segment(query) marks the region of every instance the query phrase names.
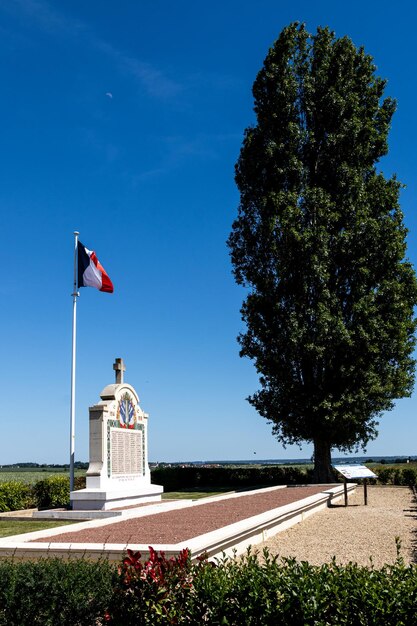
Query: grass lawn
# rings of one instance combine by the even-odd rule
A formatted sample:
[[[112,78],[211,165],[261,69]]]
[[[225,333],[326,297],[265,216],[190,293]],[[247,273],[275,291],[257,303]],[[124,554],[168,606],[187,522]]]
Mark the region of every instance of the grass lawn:
[[[163,500],[178,499],[198,499],[211,496],[220,495],[226,493],[233,493],[234,491],[229,488],[219,488],[211,490],[212,489],[203,490],[199,488],[194,489],[190,488],[191,489],[179,491],[165,492],[161,495]]]
[[[33,484],[38,481],[54,476],[69,476],[69,470],[47,469],[40,470],[38,469],[16,469],[14,472],[9,469],[0,469],[0,482],[21,481],[29,484]],[[81,476],[85,476],[86,472],[85,470],[75,470],[75,477]]]
[[[53,528],[75,523],[71,521],[55,521],[33,520],[29,518],[28,520],[14,520],[10,519],[4,520],[0,520],[0,537],[5,537],[36,531]]]

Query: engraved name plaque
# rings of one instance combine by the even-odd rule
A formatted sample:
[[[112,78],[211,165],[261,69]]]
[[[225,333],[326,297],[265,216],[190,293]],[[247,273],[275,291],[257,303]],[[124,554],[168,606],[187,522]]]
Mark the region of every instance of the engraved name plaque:
[[[141,431],[133,430],[123,430],[116,428],[111,428],[111,476],[134,475],[142,476],[142,470],[143,438]]]

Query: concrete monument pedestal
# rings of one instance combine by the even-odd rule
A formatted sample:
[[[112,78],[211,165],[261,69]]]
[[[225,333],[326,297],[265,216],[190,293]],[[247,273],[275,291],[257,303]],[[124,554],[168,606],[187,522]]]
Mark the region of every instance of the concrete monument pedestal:
[[[147,428],[149,415],[144,413],[139,404],[139,398],[134,388],[123,381],[124,364],[122,359],[117,359],[113,367],[116,371],[116,382],[105,387],[100,394],[101,402],[89,408],[90,439],[89,466],[86,477],[86,489],[71,492],[71,505],[73,510],[107,510],[161,500],[162,486],[152,484],[148,462]]]

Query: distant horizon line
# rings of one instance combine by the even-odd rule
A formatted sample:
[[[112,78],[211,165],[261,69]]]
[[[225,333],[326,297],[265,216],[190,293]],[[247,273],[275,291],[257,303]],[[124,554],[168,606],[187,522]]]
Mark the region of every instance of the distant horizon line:
[[[164,463],[181,464],[214,464],[246,463],[260,463],[265,462],[269,463],[302,462],[306,463],[313,462],[312,457],[293,457],[283,458],[285,457],[265,458],[257,457],[255,458],[216,459],[172,460],[160,460],[156,461],[150,460],[148,464],[159,464]],[[380,454],[354,454],[350,455],[336,455],[331,457],[331,460],[350,459],[417,459],[417,454],[392,454],[388,455]],[[58,466],[60,467],[69,466],[68,462],[62,463],[30,461],[20,461],[18,462],[0,463],[0,467],[7,466],[29,465],[32,464],[42,466]],[[89,461],[76,461],[75,464],[89,464]]]
[[[294,457],[282,458],[284,457],[266,458],[257,457],[250,459],[237,458],[235,459],[211,459],[197,460],[199,459],[192,460],[148,461],[151,463],[224,463],[243,462],[248,463],[256,461],[257,462],[277,462],[275,461],[283,462],[296,461],[313,462],[312,457]],[[417,460],[417,453],[415,454],[410,454],[386,455],[382,454],[342,455],[332,455],[330,460],[349,459],[364,459],[368,458],[377,459],[416,458]]]

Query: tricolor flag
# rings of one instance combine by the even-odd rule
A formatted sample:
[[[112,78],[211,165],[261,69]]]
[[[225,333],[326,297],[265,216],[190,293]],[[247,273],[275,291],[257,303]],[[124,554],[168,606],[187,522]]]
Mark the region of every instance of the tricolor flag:
[[[78,287],[93,287],[98,289],[101,291],[111,293],[113,292],[113,285],[109,277],[103,267],[98,260],[95,252],[88,250],[79,240],[77,244],[78,260]]]

